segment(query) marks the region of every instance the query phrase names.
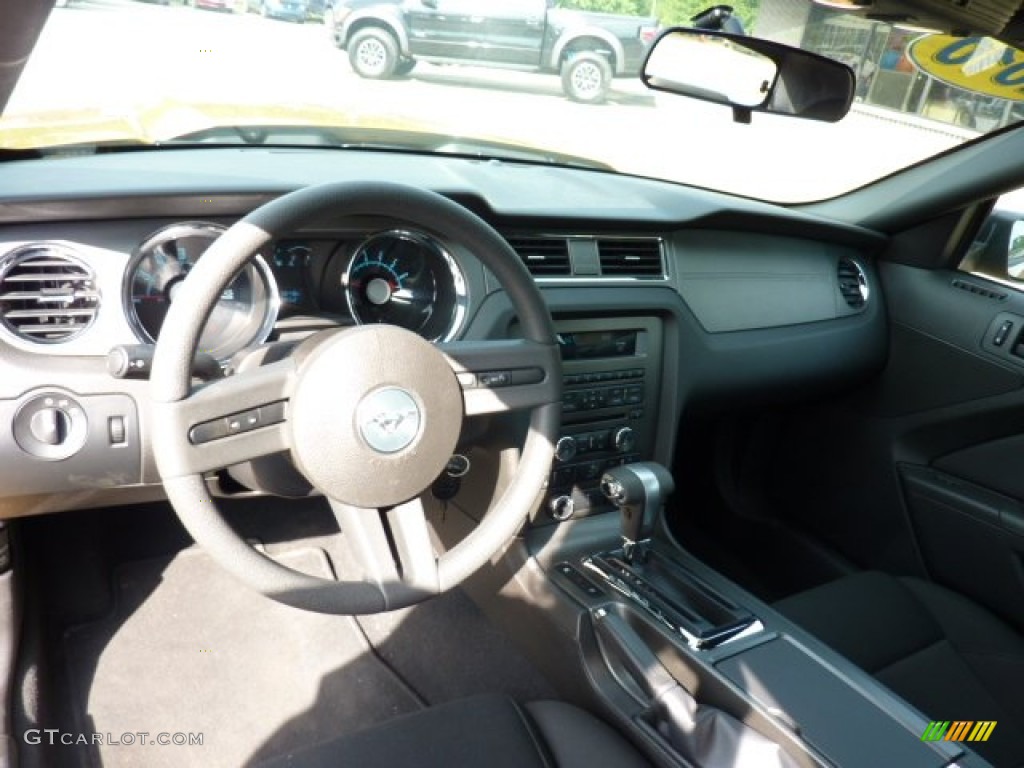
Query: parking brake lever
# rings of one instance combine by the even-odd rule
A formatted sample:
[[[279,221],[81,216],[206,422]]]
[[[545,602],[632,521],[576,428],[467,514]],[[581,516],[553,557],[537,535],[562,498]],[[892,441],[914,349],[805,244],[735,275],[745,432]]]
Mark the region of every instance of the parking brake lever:
[[[653,715],[653,727],[678,753],[695,765],[729,765],[735,768],[798,768],[799,763],[778,744],[724,711],[711,706],[699,704],[692,694],[683,688],[662,663],[639,634],[622,617],[599,607],[592,614],[593,624],[604,649],[606,660],[610,655],[625,668],[650,701],[649,710]]]

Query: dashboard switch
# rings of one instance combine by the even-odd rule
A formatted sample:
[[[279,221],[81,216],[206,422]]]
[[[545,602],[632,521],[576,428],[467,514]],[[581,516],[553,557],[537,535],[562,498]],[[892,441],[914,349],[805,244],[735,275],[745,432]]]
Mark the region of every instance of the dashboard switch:
[[[49,460],[63,460],[77,453],[84,445],[88,437],[88,420],[81,404],[70,396],[61,392],[54,391],[36,394],[25,401],[19,408],[13,420],[13,433],[18,445],[27,453],[38,458]]]
[[[58,445],[65,439],[68,431],[68,416],[59,408],[47,407],[37,411],[31,416],[29,428],[32,436],[40,443],[53,446]]]
[[[1009,320],[1005,320],[998,329],[994,337],[992,342],[994,346],[1000,347],[1005,343],[1013,328],[1013,322]]]
[[[123,416],[115,415],[108,418],[108,433],[111,445],[123,445],[127,441],[125,420]]]

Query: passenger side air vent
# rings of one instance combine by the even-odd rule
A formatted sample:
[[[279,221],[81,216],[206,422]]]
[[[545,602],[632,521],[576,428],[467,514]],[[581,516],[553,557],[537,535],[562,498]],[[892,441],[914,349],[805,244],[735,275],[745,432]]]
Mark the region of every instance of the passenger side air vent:
[[[664,271],[660,242],[655,239],[598,239],[598,246],[601,274],[606,277],[663,277]]]
[[[845,302],[852,308],[859,309],[865,306],[869,295],[869,289],[865,272],[855,261],[848,259],[840,259],[838,266],[837,273],[839,289]]]
[[[0,260],[0,322],[10,331],[21,338],[36,343],[60,343],[75,337],[93,322],[99,307],[99,295],[92,273],[68,248],[50,243],[25,246],[10,252]]]
[[[518,254],[523,261],[530,273],[536,277],[555,277],[572,275],[567,240],[559,238],[518,237],[507,239],[509,244]]]

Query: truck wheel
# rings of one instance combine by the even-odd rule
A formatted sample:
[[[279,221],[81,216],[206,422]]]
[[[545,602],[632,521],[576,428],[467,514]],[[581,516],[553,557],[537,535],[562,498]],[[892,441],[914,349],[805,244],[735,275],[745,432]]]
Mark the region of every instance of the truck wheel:
[[[563,91],[571,100],[583,103],[596,104],[604,101],[612,80],[612,69],[606,57],[594,51],[584,51],[569,55],[563,63],[561,74]]]
[[[398,45],[393,36],[385,30],[378,28],[366,28],[356,33],[348,44],[349,60],[354,71],[362,77],[372,79],[385,79],[392,76],[399,64]]]

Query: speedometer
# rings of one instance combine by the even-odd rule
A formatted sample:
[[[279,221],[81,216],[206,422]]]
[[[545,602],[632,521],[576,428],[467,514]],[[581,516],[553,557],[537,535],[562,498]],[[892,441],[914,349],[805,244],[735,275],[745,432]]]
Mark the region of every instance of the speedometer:
[[[226,229],[222,226],[204,222],[185,222],[162,229],[148,237],[139,247],[129,263],[124,282],[124,298],[129,321],[138,336],[145,342],[156,342],[168,310],[190,270],[205,251]],[[268,337],[276,320],[279,304],[277,288],[271,272],[263,258],[257,254],[225,288],[210,315],[200,340],[199,349],[222,361],[249,346],[260,343]]]
[[[455,260],[441,244],[425,234],[400,230],[392,230],[371,236],[356,248],[343,278],[347,301],[353,318],[360,324],[385,323],[401,326],[433,341],[452,339],[458,331],[464,318],[467,298],[465,279]]]

